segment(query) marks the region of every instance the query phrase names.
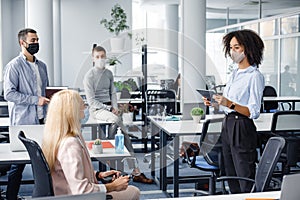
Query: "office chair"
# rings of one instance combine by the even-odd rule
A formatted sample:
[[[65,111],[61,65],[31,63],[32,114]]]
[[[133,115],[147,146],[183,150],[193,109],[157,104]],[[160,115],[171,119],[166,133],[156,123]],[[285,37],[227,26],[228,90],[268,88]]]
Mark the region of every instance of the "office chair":
[[[263,192],[268,190],[270,183],[271,182],[273,173],[285,144],[285,140],[281,137],[271,137],[267,143],[263,153],[258,164],[256,173],[255,178],[255,180],[249,178],[233,176],[226,176],[217,178],[216,182],[222,181],[222,182],[230,180],[242,180],[254,183],[251,192]],[[223,193],[228,193],[225,191],[223,191]]]
[[[208,194],[215,194],[216,186],[216,178],[220,176],[222,167],[221,165],[222,161],[222,146],[220,142],[220,137],[222,125],[223,118],[216,119],[206,120],[203,125],[202,132],[200,139],[200,155],[196,155],[198,149],[192,149],[194,152],[194,156],[190,157],[186,156],[186,160],[188,164],[192,168],[196,168],[203,171],[211,172],[211,175],[209,179],[209,190]],[[184,150],[187,156],[187,149]],[[195,195],[198,193],[197,191],[193,194]],[[203,193],[203,190],[198,192]]]
[[[30,157],[31,163],[34,179],[34,187],[32,195],[33,198],[37,197],[54,196],[53,186],[52,181],[52,179],[49,167],[47,162],[42,151],[42,150],[38,144],[33,140],[26,138],[24,132],[20,130],[18,137],[22,142],[25,146],[27,150]]]
[[[269,112],[277,112],[279,108],[278,103],[276,102],[264,102],[262,103],[261,112],[271,113]],[[271,86],[265,86],[263,93],[263,97],[277,97],[277,93],[275,88]],[[284,104],[288,105],[288,110],[291,110],[292,106],[291,103],[287,102],[283,102],[285,103],[280,103],[282,111],[283,110],[285,110]]]
[[[282,175],[290,173],[290,168],[293,167],[298,167],[297,164],[300,160],[300,111],[279,111],[273,114],[273,116],[271,126],[271,134],[282,137],[286,140],[286,145],[280,158],[280,163],[281,161],[283,165],[282,168]]]

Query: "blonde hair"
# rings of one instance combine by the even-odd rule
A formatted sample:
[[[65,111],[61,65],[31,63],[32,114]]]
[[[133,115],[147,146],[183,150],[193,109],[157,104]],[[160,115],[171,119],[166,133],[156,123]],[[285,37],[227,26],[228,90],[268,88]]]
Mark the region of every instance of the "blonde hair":
[[[78,92],[71,90],[63,90],[58,92],[53,95],[49,104],[47,114],[44,132],[42,147],[43,152],[48,163],[50,170],[53,171],[56,158],[61,141],[66,137],[73,137],[80,134],[80,107],[83,102]]]

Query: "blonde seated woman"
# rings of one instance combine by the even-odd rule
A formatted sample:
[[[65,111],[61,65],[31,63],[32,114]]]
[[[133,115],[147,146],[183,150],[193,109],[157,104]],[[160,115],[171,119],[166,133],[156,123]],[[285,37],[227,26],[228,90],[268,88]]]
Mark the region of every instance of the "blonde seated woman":
[[[78,92],[71,90],[62,90],[52,96],[48,109],[44,133],[42,149],[50,168],[51,174],[53,181],[53,186],[55,195],[71,195],[104,191],[115,199],[130,199],[134,200],[139,199],[140,193],[139,189],[133,186],[128,186],[129,176],[120,176],[120,172],[114,170],[103,172],[95,172],[84,140],[81,133],[81,127],[80,120],[84,118],[84,114],[85,106],[83,101]],[[115,174],[111,183],[103,184],[99,184],[98,180],[112,174]]]

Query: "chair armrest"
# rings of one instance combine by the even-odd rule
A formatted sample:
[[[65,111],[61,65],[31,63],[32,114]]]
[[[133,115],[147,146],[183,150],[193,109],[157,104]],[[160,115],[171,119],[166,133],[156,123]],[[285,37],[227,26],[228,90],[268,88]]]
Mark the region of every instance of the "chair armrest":
[[[255,183],[255,180],[248,178],[244,177],[230,176],[222,176],[224,177],[220,177],[216,179],[216,182],[224,181],[233,180],[242,180],[250,182]]]

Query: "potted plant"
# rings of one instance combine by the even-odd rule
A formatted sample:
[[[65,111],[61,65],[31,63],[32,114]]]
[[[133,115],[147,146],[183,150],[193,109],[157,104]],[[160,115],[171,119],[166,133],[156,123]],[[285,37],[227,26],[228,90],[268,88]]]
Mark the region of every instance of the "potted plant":
[[[112,72],[115,77],[116,73],[116,66],[117,64],[121,64],[121,61],[115,56],[111,56],[113,57],[108,57],[107,60],[107,64],[108,64],[107,68],[112,71]]]
[[[93,144],[92,147],[93,152],[96,154],[104,153],[103,152],[102,141],[100,139],[96,139]]]
[[[204,114],[204,110],[202,108],[198,107],[194,107],[193,109],[192,107],[191,113],[192,119],[193,117],[194,122],[199,123],[203,114]]]
[[[113,66],[117,64],[121,64],[121,62],[117,57],[113,56],[111,57],[109,57],[107,63],[110,65],[108,66]]]
[[[119,52],[123,50],[124,48],[125,41],[124,38],[122,38],[118,37],[120,33],[130,28],[129,27],[127,24],[127,15],[124,10],[119,4],[115,4],[111,10],[111,18],[110,20],[103,18],[100,22],[100,24],[103,24],[106,29],[111,33],[113,33],[115,37],[114,37],[110,39],[111,47],[111,51],[114,52]]]

